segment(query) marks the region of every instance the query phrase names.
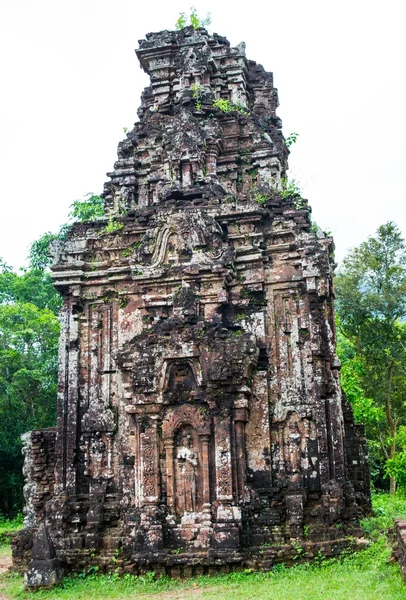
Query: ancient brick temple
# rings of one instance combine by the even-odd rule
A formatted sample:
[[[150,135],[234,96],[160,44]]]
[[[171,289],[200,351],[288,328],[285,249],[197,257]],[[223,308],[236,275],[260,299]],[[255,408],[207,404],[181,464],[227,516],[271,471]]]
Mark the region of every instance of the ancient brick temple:
[[[121,571],[153,570],[176,575],[241,565],[266,568],[297,553],[298,543],[309,555],[338,553],[359,530],[358,518],[370,505],[363,428],[354,424],[351,409],[339,389],[339,363],[335,351],[332,239],[311,225],[308,203],[286,185],[288,151],[276,112],[278,97],[271,74],[246,57],[243,43],[233,49],[225,37],[190,28],[149,34],[140,44],[136,55],[152,81],[143,93],[138,122],[118,147],[118,157],[104,190],[105,218],[72,226],[68,240],[56,248],[52,276],[64,299],[60,353],[59,412],[57,429],[25,435],[27,526],[14,545],[15,564],[24,564],[36,535],[51,547],[43,561],[57,560],[68,570],[96,564]]]

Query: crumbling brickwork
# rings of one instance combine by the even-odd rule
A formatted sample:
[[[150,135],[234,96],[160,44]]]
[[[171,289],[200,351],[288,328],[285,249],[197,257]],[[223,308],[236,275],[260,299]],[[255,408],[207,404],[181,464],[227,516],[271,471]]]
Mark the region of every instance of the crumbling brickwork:
[[[45,524],[59,561],[73,570],[91,564],[135,573],[149,568],[176,576],[241,565],[263,567],[292,557],[300,543],[310,555],[338,553],[359,530],[358,517],[370,505],[364,436],[341,393],[335,345],[332,268],[333,240],[311,226],[307,201],[285,187],[288,152],[276,112],[278,97],[271,74],[246,57],[244,43],[232,49],[225,37],[186,27],[182,31],[153,33],[140,42],[137,55],[152,84],[143,92],[138,121],[118,147],[118,159],[104,189],[106,217],[72,226],[67,241],[56,247],[52,276],[63,297],[54,497],[46,505]],[[44,517],[39,509],[31,533]]]
[[[399,561],[402,576],[405,583],[406,583],[406,520],[395,519],[395,525],[396,545],[393,552],[394,557]]]
[[[31,528],[35,527],[44,519],[46,502],[52,497],[54,492],[55,472],[55,445],[56,431],[53,427],[47,429],[31,431],[22,436],[23,442],[23,453],[25,457],[24,466],[25,485],[24,490],[26,505],[24,524],[25,528]]]
[[[30,556],[33,542],[33,531],[37,530],[38,525],[45,520],[45,505],[53,497],[55,476],[55,446],[56,430],[51,428],[26,432],[22,437],[23,445],[24,463],[23,472],[25,480],[24,490],[25,506],[24,532],[12,540],[14,559],[15,566],[25,565]]]

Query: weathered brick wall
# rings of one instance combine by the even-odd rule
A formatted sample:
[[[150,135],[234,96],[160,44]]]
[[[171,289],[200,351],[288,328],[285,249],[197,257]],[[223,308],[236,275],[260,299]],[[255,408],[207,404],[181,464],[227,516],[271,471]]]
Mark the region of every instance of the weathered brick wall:
[[[11,541],[14,567],[17,571],[25,568],[31,554],[33,539],[33,534],[45,517],[45,506],[48,500],[53,496],[54,490],[55,448],[56,430],[51,428],[41,430],[31,431],[22,435],[24,460],[23,472],[25,480],[24,493],[26,504],[25,510],[24,529]]]
[[[395,521],[395,531],[397,542],[397,546],[394,552],[394,554],[399,561],[402,575],[406,584],[406,520],[399,520],[401,519]]]
[[[290,560],[293,544],[301,543],[332,556],[362,534],[357,518],[369,502],[365,441],[341,393],[334,335],[333,239],[312,226],[308,201],[285,188],[289,153],[276,112],[278,98],[271,74],[245,56],[245,44],[232,48],[224,37],[187,27],[183,31],[151,33],[140,44],[137,55],[152,84],[142,94],[139,121],[119,145],[117,160],[103,191],[106,212],[104,219],[73,225],[65,242],[56,247],[51,276],[65,299],[61,314],[57,443],[54,461],[54,433],[35,432],[26,438],[27,524],[33,534],[45,515],[48,534],[66,570],[80,570],[91,564],[116,570],[118,551],[124,567],[136,573],[148,568],[158,572],[201,567],[248,565],[254,553],[265,569],[271,560]]]
[[[24,492],[26,500],[26,516],[24,522],[26,528],[36,527],[38,523],[42,521],[45,513],[45,504],[52,497],[54,489],[55,447],[56,430],[52,428],[28,432],[22,436],[23,442],[23,452],[25,456],[24,467],[25,484],[24,488]]]
[[[369,470],[366,440],[364,426],[354,423],[352,408],[346,399],[343,403],[343,411],[345,431],[345,442],[347,477],[354,487],[354,491],[361,514],[367,514],[371,509],[370,484]]]

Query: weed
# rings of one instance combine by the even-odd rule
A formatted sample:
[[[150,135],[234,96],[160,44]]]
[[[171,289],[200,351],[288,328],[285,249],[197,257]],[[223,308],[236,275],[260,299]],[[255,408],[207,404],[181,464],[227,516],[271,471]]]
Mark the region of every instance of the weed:
[[[229,112],[234,111],[238,112],[242,114],[249,114],[249,112],[241,103],[235,104],[231,103],[229,100],[220,98],[218,99],[214,99],[212,103],[214,107],[218,108],[220,110],[225,113]]]
[[[320,566],[326,563],[327,560],[324,554],[319,550],[313,560],[316,565]]]
[[[310,529],[309,525],[305,525],[304,528],[304,538],[307,539],[309,538],[309,531]]]
[[[232,337],[240,337],[244,333],[242,329],[240,329],[232,331]]]
[[[291,545],[296,553],[293,557],[293,559],[294,561],[304,557],[305,553],[305,551],[303,547],[293,541],[292,540]]]
[[[254,201],[261,205],[264,205],[269,199],[269,195],[265,194],[262,194],[258,188],[254,187],[252,190],[252,194]]]
[[[202,28],[206,27],[211,24],[211,17],[209,12],[204,19],[203,19],[198,16],[196,8],[192,6],[190,9],[190,12],[188,16],[183,11],[179,16],[175,26],[177,30],[181,30],[188,26],[191,26],[195,29]]]
[[[237,191],[241,191],[243,183],[243,178],[241,170],[238,170],[237,175],[236,185]]]
[[[191,87],[192,91],[192,95],[195,102],[195,104],[196,110],[200,111],[202,107],[201,98],[202,93],[203,89],[201,85],[194,83]]]
[[[289,148],[298,141],[297,140],[299,134],[295,132],[293,133],[292,133],[285,138],[285,143],[287,147],[288,148]]]
[[[288,178],[284,178],[281,180],[282,186],[281,197],[285,199],[295,197],[301,195],[301,190],[298,184],[295,179],[288,180]]]
[[[119,299],[119,306],[122,310],[123,309],[128,305],[129,301],[129,297],[128,296],[124,296]]]
[[[111,216],[108,221],[108,223],[105,228],[104,228],[99,232],[102,234],[110,234],[115,233],[123,229],[124,225],[123,224],[118,222]]]

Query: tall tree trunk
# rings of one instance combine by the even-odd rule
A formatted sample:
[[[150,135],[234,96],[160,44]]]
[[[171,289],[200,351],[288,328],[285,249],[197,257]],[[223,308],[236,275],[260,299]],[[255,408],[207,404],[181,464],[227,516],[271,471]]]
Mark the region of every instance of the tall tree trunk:
[[[391,441],[389,451],[389,458],[393,458],[395,454],[396,448],[395,440],[396,430],[396,424],[392,414],[391,399],[391,393],[393,373],[393,363],[390,363],[387,373],[387,390],[385,398],[385,409],[387,420],[389,426],[390,434]],[[390,476],[390,494],[394,494],[396,491],[396,481],[394,476]]]

